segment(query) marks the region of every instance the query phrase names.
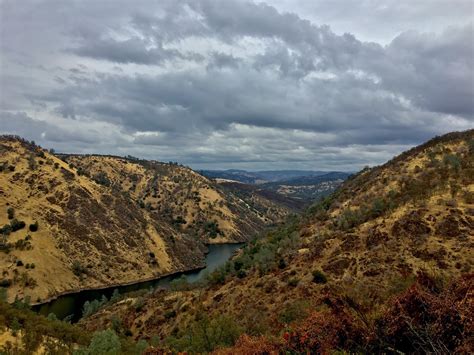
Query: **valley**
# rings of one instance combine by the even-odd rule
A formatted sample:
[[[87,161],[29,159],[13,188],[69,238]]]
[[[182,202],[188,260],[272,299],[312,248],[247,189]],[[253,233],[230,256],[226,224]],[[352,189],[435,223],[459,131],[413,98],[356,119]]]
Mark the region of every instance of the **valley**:
[[[393,1],[263,0],[74,0],[0,0],[0,355],[346,355],[350,354],[427,355],[474,354],[474,0]]]
[[[229,354],[261,349],[259,353],[288,351],[295,348],[301,351],[328,351],[334,347],[378,352],[391,346],[410,353],[417,346],[412,337],[405,337],[385,327],[386,322],[397,322],[397,332],[409,332],[410,326],[428,333],[430,337],[439,336],[446,345],[447,337],[423,327],[436,327],[447,314],[432,315],[429,325],[417,322],[418,315],[426,312],[423,307],[434,307],[444,297],[454,304],[452,311],[465,317],[443,326],[463,328],[462,333],[456,333],[452,349],[466,349],[470,347],[472,300],[472,281],[474,224],[474,173],[474,131],[449,134],[408,151],[379,167],[364,170],[347,180],[333,195],[309,208],[302,216],[292,218],[284,225],[251,242],[231,261],[211,275],[206,286],[198,287],[184,283],[174,292],[157,291],[106,308],[79,323],[91,332],[107,328],[114,316],[137,338],[162,339],[159,349],[165,349],[209,351],[236,342],[236,347],[216,352]],[[223,326],[230,331],[223,336],[212,337],[212,346],[203,342],[201,327],[210,333]],[[408,322],[391,319],[400,311]],[[317,335],[321,329],[334,329],[334,333]],[[144,305],[141,312],[134,308],[135,301]],[[396,307],[410,307],[414,301],[413,309],[396,311]],[[448,293],[452,284],[457,295]]]
[[[299,199],[271,189],[274,183],[250,184],[226,180],[210,180],[182,166],[108,156],[54,155],[16,137],[4,137],[2,143],[2,177],[11,189],[2,189],[4,236],[2,256],[4,275],[3,289],[16,296],[13,306],[1,305],[9,321],[21,314],[30,334],[37,334],[31,320],[42,316],[22,311],[29,302],[28,296],[45,287],[60,295],[62,286],[48,279],[46,265],[55,270],[59,280],[68,280],[69,292],[77,285],[86,285],[85,289],[100,285],[101,290],[58,298],[57,302],[39,307],[40,313],[52,319],[45,329],[57,329],[55,321],[74,311],[76,324],[63,329],[79,344],[86,344],[93,336],[106,336],[111,329],[122,341],[122,349],[130,349],[146,342],[150,354],[184,351],[211,352],[218,354],[274,354],[284,352],[329,352],[333,349],[367,352],[385,352],[394,349],[407,353],[430,349],[462,352],[472,348],[474,211],[474,129],[437,137],[394,158],[380,166],[365,169],[349,177],[331,173],[339,185],[336,190],[306,209]],[[208,273],[182,271],[204,268],[206,247],[225,247],[229,243],[246,242],[245,246],[229,254],[211,252],[210,257],[218,256],[218,263],[208,262]],[[321,182],[319,175],[294,178],[291,186],[306,186]],[[135,230],[128,228],[125,235],[114,228],[121,225],[117,218],[134,223]],[[150,268],[155,281],[136,284]],[[86,270],[77,273],[74,259],[86,265]],[[212,219],[219,228],[209,230],[203,222]],[[123,270],[132,260],[140,271]],[[114,280],[132,284],[115,290]],[[62,349],[73,346],[65,340],[56,340]],[[94,237],[85,231],[83,222],[94,229]],[[26,232],[28,226],[30,238],[21,239],[20,231]],[[92,237],[104,239],[104,250]],[[35,250],[52,250],[50,254],[35,254]],[[177,276],[159,278],[171,272]],[[108,261],[106,270],[102,264],[106,257]],[[287,182],[276,182],[279,189]],[[421,346],[416,334],[425,342]]]
[[[159,278],[164,275],[204,267],[206,244],[245,242],[271,224],[277,224],[294,211],[290,207],[264,197],[251,194],[241,197],[222,189],[218,185],[189,169],[178,165],[107,156],[56,155],[18,137],[4,136],[0,138],[0,218],[2,236],[0,266],[2,273],[2,286],[6,287],[9,300],[29,298],[31,303],[41,303],[61,295],[82,290],[116,286]],[[52,269],[56,277],[49,277]]]

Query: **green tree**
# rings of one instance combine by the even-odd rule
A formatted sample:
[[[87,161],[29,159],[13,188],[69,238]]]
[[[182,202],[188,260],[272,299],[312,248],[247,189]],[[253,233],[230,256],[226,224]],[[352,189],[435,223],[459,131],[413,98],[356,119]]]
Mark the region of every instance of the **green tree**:
[[[90,344],[87,349],[83,349],[76,354],[101,355],[116,355],[120,354],[121,348],[121,343],[119,338],[115,332],[111,328],[103,331],[95,333],[92,339]]]

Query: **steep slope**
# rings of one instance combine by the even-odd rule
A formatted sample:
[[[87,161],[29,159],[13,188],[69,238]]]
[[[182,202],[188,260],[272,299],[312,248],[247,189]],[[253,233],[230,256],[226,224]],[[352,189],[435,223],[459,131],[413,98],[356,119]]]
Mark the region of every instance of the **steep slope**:
[[[304,208],[305,204],[302,200],[281,194],[265,188],[260,185],[256,185],[246,184],[229,180],[215,179],[216,183],[225,191],[229,192],[247,202],[251,206],[259,210],[268,215],[281,216],[275,208],[275,206],[284,207],[291,211],[300,211]]]
[[[208,243],[239,242],[247,241],[251,238],[266,225],[282,221],[292,210],[280,201],[272,201],[268,198],[252,199],[252,196],[239,196],[231,191],[223,189],[219,185],[188,168],[174,164],[106,156],[96,156],[65,155],[61,157],[73,166],[79,169],[80,173],[90,177],[94,180],[126,194],[133,201],[148,211],[152,218],[170,224],[182,232]]]
[[[204,266],[205,243],[238,242],[248,240],[268,224],[274,223],[291,211],[270,201],[266,209],[252,208],[243,200],[229,193],[224,193],[213,183],[190,169],[175,165],[113,157],[91,156],[56,156],[31,143],[17,137],[3,136],[0,141],[0,254],[1,286],[8,287],[8,299],[31,297],[32,302],[42,302],[59,294],[82,289],[103,287],[136,282],[175,272],[192,269]]]
[[[285,226],[250,244],[237,257],[209,278],[208,286],[201,288],[184,284],[179,292],[158,291],[140,300],[140,310],[133,306],[137,300],[128,300],[131,306],[115,304],[82,323],[89,329],[107,326],[112,316],[123,320],[123,326],[137,337],[159,336],[175,349],[184,350],[197,346],[201,329],[213,329],[216,325],[252,335],[269,334],[277,336],[290,325],[294,332],[287,333],[282,341],[289,346],[293,335],[297,336],[299,351],[325,352],[340,347],[349,350],[384,352],[400,349],[407,352],[444,349],[452,351],[468,345],[473,331],[468,315],[473,311],[472,292],[473,278],[466,275],[472,273],[474,237],[474,130],[438,137],[395,158],[382,166],[364,170],[347,181],[329,198],[311,208],[304,217],[289,221]],[[431,344],[436,338],[436,327],[444,323],[451,329],[457,329],[446,343]],[[437,284],[461,278],[451,294]],[[388,300],[406,290],[394,304]],[[271,337],[258,342],[271,347]],[[312,335],[304,329],[320,329]],[[450,307],[439,306],[451,302],[449,297],[454,297]],[[316,312],[302,323],[302,319],[312,312]],[[217,341],[214,346],[229,344]],[[419,281],[409,289],[417,276]],[[304,342],[314,338],[314,344]]]
[[[0,143],[0,222],[2,239],[0,258],[0,267],[2,271],[2,284],[8,287],[8,298],[31,296],[33,302],[41,301],[61,293],[79,289],[97,287],[131,282],[181,270],[202,266],[204,247],[196,244],[192,239],[157,221],[122,194],[99,184],[84,176],[79,176],[76,169],[70,167],[64,162],[41,148],[15,137],[2,137]]]

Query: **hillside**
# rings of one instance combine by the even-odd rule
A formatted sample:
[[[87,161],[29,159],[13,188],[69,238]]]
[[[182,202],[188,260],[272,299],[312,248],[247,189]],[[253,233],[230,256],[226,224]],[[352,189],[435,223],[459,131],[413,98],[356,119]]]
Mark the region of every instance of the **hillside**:
[[[66,292],[136,282],[179,271],[202,267],[204,262],[205,243],[235,242],[248,240],[258,231],[289,213],[289,209],[264,200],[265,206],[257,205],[252,208],[242,199],[223,192],[212,182],[187,168],[155,162],[137,161],[123,158],[95,156],[56,156],[31,143],[17,137],[1,136],[0,141],[0,219],[1,233],[0,253],[1,287],[7,287],[9,299],[31,297],[31,302],[41,302]]]
[[[473,279],[474,213],[474,130],[438,137],[395,158],[381,166],[364,170],[349,179],[330,197],[309,209],[305,215],[288,221],[286,225],[249,244],[242,252],[224,267],[210,276],[205,288],[184,284],[172,291],[157,290],[152,294],[113,305],[82,321],[81,325],[90,330],[108,327],[112,318],[121,320],[121,327],[137,338],[162,338],[159,347],[180,350],[206,351],[231,345],[240,337],[235,348],[219,351],[223,353],[276,353],[280,351],[327,353],[336,350],[383,353],[472,352],[474,302],[472,295]],[[216,329],[226,329],[222,336]]]
[[[216,179],[216,183],[224,190],[229,192],[248,202],[249,206],[266,204],[269,200],[278,206],[284,206],[291,211],[296,211],[300,212],[305,206],[306,202],[301,199],[285,195],[271,190],[273,189],[262,188],[262,185],[248,184],[227,180]]]
[[[108,156],[89,155],[85,156],[77,155],[63,155],[60,157],[77,169],[79,173],[89,177],[96,182],[107,185],[113,190],[122,192],[130,199],[146,210],[152,218],[174,226],[178,230],[206,243],[240,242],[247,241],[266,225],[281,222],[292,210],[280,201],[272,201],[262,197],[257,199],[252,196],[238,196],[223,189],[217,184],[190,169],[176,164]]]

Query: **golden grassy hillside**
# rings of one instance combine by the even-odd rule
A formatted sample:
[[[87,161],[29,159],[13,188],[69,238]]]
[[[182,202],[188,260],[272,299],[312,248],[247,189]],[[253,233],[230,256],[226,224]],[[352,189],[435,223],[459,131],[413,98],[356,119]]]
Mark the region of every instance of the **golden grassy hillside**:
[[[146,211],[140,209],[124,195],[99,184],[85,176],[79,176],[74,168],[40,148],[18,138],[2,137],[0,141],[0,225],[2,229],[2,249],[0,253],[0,268],[2,272],[2,283],[8,286],[8,298],[31,296],[32,302],[38,302],[68,291],[130,282],[154,277],[166,273],[201,266],[203,262],[203,247],[196,246],[193,240],[176,232],[173,228],[154,221]],[[15,223],[19,224],[18,231],[8,226]]]
[[[81,323],[88,329],[106,327],[114,316],[122,320],[124,329],[129,329],[136,338],[163,338],[162,346],[179,350],[194,349],[209,350],[234,343],[236,335],[244,333],[254,337],[264,334],[265,338],[241,338],[237,348],[223,353],[233,353],[250,349],[258,343],[261,348],[281,350],[282,343],[274,340],[289,329],[284,338],[285,350],[326,352],[336,349],[385,352],[397,349],[410,352],[417,348],[434,351],[461,349],[473,334],[473,312],[472,277],[474,236],[474,130],[438,137],[395,158],[382,166],[364,170],[344,183],[332,196],[312,207],[300,218],[292,219],[284,226],[251,243],[227,265],[213,274],[204,289],[182,284],[180,290],[167,292],[160,290],[139,300],[141,307],[137,310],[134,299],[109,307]],[[231,329],[233,333],[206,345],[203,336],[217,327]],[[436,341],[438,328],[443,322],[454,327],[452,339]],[[449,288],[444,285],[460,278],[459,284]],[[407,291],[395,304],[390,300]],[[295,344],[291,343],[293,334],[299,334]],[[304,329],[320,329],[312,335]],[[393,320],[405,311],[406,318]],[[391,334],[399,325],[402,333]],[[441,310],[453,313],[449,315],[436,313]],[[311,345],[308,339],[317,339]],[[323,323],[329,319],[333,325]],[[328,337],[318,340],[325,333]]]
[[[290,209],[266,200],[251,207],[247,202],[230,193],[224,193],[210,181],[190,169],[176,165],[105,156],[56,156],[29,142],[17,137],[3,136],[0,140],[0,254],[1,285],[8,288],[8,299],[31,297],[32,303],[40,302],[65,292],[137,282],[170,273],[202,267],[204,262],[205,243],[237,242],[247,240],[267,225],[276,222],[289,213]]]
[[[134,159],[127,159],[109,156],[91,156],[69,155],[62,158],[78,169],[80,173],[89,177],[93,180],[108,186],[113,190],[120,191],[142,208],[147,211],[152,219],[168,224],[181,232],[210,244],[248,241],[266,225],[282,221],[292,210],[280,201],[273,201],[267,198],[254,194],[239,196],[231,191],[223,189],[217,184],[188,168],[176,164]]]

